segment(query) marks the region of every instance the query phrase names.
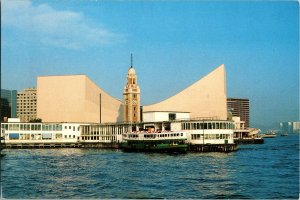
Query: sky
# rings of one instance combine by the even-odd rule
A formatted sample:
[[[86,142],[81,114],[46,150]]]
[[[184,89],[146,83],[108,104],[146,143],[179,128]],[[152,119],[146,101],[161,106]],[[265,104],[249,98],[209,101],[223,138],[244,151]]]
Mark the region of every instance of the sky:
[[[138,76],[138,83],[141,89],[141,105],[147,105],[161,101],[177,93],[206,75],[220,65],[225,63],[227,86],[227,97],[242,98],[250,98],[250,123],[252,127],[265,128],[276,128],[281,121],[299,121],[299,3],[295,1],[186,1],[141,1],[59,0],[2,0],[2,21],[1,25],[2,37],[1,43],[2,51],[1,59],[2,69],[2,88],[21,90],[30,87],[36,87],[36,76],[85,74],[99,86],[115,98],[122,99],[122,93],[130,63],[130,54],[133,53],[133,64]]]

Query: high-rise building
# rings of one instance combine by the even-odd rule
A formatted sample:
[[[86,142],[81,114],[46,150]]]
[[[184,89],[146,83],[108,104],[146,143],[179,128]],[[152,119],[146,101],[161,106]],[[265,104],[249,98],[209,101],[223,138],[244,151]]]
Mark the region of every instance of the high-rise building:
[[[1,102],[0,111],[1,121],[4,121],[4,118],[16,118],[17,116],[17,91],[15,90],[9,90],[1,89]]]
[[[131,66],[128,71],[127,78],[127,82],[125,86],[123,91],[124,105],[124,121],[127,122],[140,122],[140,89],[137,83],[137,76],[135,70],[131,63]]]
[[[22,91],[17,93],[17,115],[21,122],[29,122],[29,121],[37,118],[37,90],[34,88],[27,88]]]
[[[300,122],[280,122],[280,129],[281,133],[300,133]]]
[[[231,113],[233,117],[240,117],[240,120],[245,122],[245,128],[249,128],[250,124],[249,115],[249,99],[233,98],[227,98],[227,111]]]

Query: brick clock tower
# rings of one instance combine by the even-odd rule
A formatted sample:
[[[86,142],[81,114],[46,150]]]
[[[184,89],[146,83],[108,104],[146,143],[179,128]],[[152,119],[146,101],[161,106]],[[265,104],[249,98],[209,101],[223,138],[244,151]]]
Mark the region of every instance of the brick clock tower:
[[[132,65],[132,53],[131,55],[131,66],[128,71],[127,77],[127,81],[126,86],[125,86],[123,91],[124,103],[124,121],[127,122],[140,122],[140,89],[137,83],[137,76],[135,70]]]

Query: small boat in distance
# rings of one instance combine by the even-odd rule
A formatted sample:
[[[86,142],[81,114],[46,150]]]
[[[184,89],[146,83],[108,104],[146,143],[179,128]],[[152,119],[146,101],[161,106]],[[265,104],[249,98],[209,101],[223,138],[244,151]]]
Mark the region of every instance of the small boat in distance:
[[[260,134],[259,136],[263,138],[275,138],[277,136],[275,132],[273,130],[267,133]]]
[[[281,136],[288,136],[288,133],[286,132],[284,132],[279,135]]]
[[[124,151],[143,152],[151,152],[170,153],[174,152],[179,153],[185,153],[187,150],[188,145],[186,143],[187,137],[185,132],[172,132],[168,131],[162,132],[149,132],[144,131],[140,132],[135,132],[123,133],[123,141],[121,145],[121,146]]]

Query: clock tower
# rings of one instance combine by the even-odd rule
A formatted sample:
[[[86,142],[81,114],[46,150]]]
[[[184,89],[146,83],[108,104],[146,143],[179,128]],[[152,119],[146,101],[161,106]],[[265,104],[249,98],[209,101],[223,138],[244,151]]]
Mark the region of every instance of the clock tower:
[[[140,122],[140,89],[137,83],[137,76],[135,70],[132,65],[132,53],[131,56],[131,66],[128,71],[127,78],[127,82],[125,86],[123,91],[124,103],[124,121],[127,122]]]

